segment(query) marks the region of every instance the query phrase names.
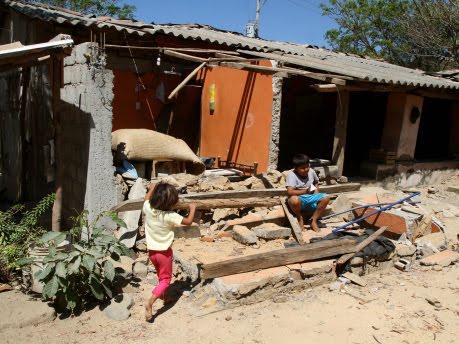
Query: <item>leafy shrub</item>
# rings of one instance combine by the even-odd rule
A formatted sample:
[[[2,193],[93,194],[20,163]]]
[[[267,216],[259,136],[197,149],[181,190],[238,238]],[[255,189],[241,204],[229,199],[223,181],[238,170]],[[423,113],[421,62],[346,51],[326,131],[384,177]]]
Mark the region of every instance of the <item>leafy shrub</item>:
[[[50,207],[54,203],[55,194],[50,194],[43,198],[35,207],[30,210],[26,210],[25,206],[21,204],[12,207],[5,211],[0,211],[0,269],[3,277],[6,279],[10,271],[18,268],[17,261],[26,254],[27,250],[31,243],[35,242],[46,230],[39,225],[40,218]]]
[[[88,223],[87,210],[74,219],[75,223],[70,232],[49,232],[44,234],[39,242],[48,247],[48,255],[43,258],[43,268],[35,274],[34,278],[44,283],[42,294],[44,300],[54,299],[58,304],[73,312],[82,308],[93,301],[102,301],[112,297],[112,289],[116,276],[124,271],[120,268],[115,268],[111,260],[120,261],[120,256],[129,254],[130,250],[116,238],[105,233],[104,229],[99,227],[98,223],[100,219],[107,216],[122,226],[126,226],[123,221],[119,219],[115,213],[109,212],[102,212],[92,223]],[[36,258],[22,258],[19,264],[24,265],[39,262]],[[71,242],[70,249],[59,248],[68,235]],[[81,238],[81,233],[86,233],[85,238]]]

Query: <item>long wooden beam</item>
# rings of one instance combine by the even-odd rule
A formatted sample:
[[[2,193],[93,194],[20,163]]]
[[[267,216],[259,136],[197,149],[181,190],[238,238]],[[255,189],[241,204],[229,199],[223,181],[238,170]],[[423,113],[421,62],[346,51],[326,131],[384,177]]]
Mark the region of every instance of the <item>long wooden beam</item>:
[[[290,74],[304,76],[316,80],[331,82],[338,85],[346,85],[346,81],[340,78],[319,73],[304,71],[297,69],[286,68],[270,67],[254,65],[236,62],[220,62],[219,65],[232,68],[251,71],[268,74],[274,74],[280,72]]]
[[[207,63],[206,62],[202,62],[199,66],[192,71],[179,85],[169,94],[168,98],[169,100],[173,98],[186,84],[189,80],[195,76],[202,68],[206,66]]]
[[[353,252],[355,252],[356,245],[355,241],[348,239],[337,239],[335,240],[324,240],[295,247],[256,254],[202,265],[200,272],[201,279],[209,279],[234,274],[247,272],[290,264],[299,263],[324,258],[332,257]]]
[[[287,190],[283,188],[279,188],[277,189],[266,189],[244,190],[236,190],[212,192],[200,193],[195,193],[180,195],[180,199],[184,201],[188,200],[192,201],[197,200],[208,200],[217,199],[221,200],[226,199],[239,199],[256,198],[283,197],[287,197]],[[336,193],[358,191],[360,188],[361,184],[357,183],[348,183],[342,184],[320,186],[320,191],[331,194]],[[142,198],[137,200],[129,200],[119,203],[110,210],[117,212],[122,212],[142,209],[144,201]]]
[[[208,62],[208,59],[206,58],[197,57],[192,55],[186,54],[180,52],[169,50],[164,50],[163,53],[168,56],[174,57],[185,60],[202,63],[203,62]]]

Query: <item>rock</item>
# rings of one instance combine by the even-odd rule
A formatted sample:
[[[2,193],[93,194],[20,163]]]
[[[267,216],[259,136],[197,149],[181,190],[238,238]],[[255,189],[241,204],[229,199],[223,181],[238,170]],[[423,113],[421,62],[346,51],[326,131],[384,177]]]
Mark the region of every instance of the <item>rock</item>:
[[[187,297],[191,296],[191,292],[187,290],[185,291],[183,291],[182,295],[186,297]]]
[[[134,305],[134,300],[129,294],[123,293],[117,295],[111,300],[109,305],[103,311],[105,315],[111,319],[119,321],[125,320],[130,317],[130,313],[129,309]]]
[[[140,278],[146,278],[148,270],[146,265],[145,262],[138,261],[134,263],[132,271],[133,271],[133,275]]]
[[[285,295],[279,294],[281,295],[275,295],[273,298],[273,302],[276,303],[284,303],[288,301],[288,297]]]
[[[175,238],[186,238],[184,239],[199,238],[201,235],[201,233],[199,225],[195,223],[192,223],[194,224],[188,226],[184,225],[176,226],[173,229]]]
[[[243,183],[247,188],[252,189],[264,189],[265,187],[263,181],[258,178],[253,176],[243,181]]]
[[[118,267],[121,268],[125,271],[125,278],[126,276],[132,274],[132,269],[134,262],[135,261],[131,258],[127,256],[121,256],[120,259],[120,261],[116,261],[110,258],[108,258],[113,264],[116,269]]]
[[[459,186],[449,186],[447,189],[447,191],[459,194]]]
[[[207,308],[215,306],[217,303],[217,299],[214,297],[209,297],[202,305],[202,307]]]
[[[118,215],[126,223],[127,227],[121,227],[118,231],[117,236],[123,244],[125,244],[128,248],[132,248],[135,245],[141,212],[141,210],[137,210],[133,211],[125,212]],[[133,186],[132,186],[128,196],[128,200],[133,200],[142,198],[146,195],[146,190],[142,179],[138,178]]]
[[[318,176],[320,180],[330,179],[335,179],[339,178],[339,171],[338,166],[334,165],[329,165],[331,166],[320,166],[314,167],[314,169],[318,175]]]
[[[170,176],[163,176],[165,177],[160,177],[159,176],[158,181],[170,184],[176,188],[182,188],[187,186],[183,183],[179,183],[174,177]]]
[[[337,182],[342,184],[344,183],[348,183],[348,178],[345,176],[340,176],[337,180]]]
[[[212,219],[214,222],[218,222],[231,216],[236,217],[237,217],[238,213],[238,210],[233,208],[222,208],[218,209],[215,209],[213,213]]]
[[[456,216],[451,212],[448,210],[443,210],[442,212],[442,216],[446,218],[452,218]]]
[[[120,174],[116,174],[114,178],[115,185],[117,198],[117,202],[120,203],[124,201],[125,200],[128,193],[129,189],[128,185],[125,183],[123,178]]]
[[[433,297],[429,297],[425,299],[428,303],[436,307],[437,308],[441,308],[442,306],[441,302],[437,299]]]
[[[350,263],[351,267],[361,267],[364,263],[364,259],[361,257],[356,257],[352,258],[352,259]]]
[[[252,228],[252,230],[255,234],[258,237],[267,240],[275,239],[286,238],[290,237],[291,233],[291,229],[286,227],[282,227],[277,225],[273,223],[265,223],[256,227]]]
[[[352,207],[352,204],[349,198],[345,195],[338,195],[338,197],[333,201],[331,205],[332,213],[336,214],[349,209]]]
[[[399,245],[398,247],[397,245],[396,251],[397,255],[401,257],[413,256],[416,252],[416,247],[413,245],[409,246],[405,245]]]
[[[220,191],[228,190],[230,182],[228,178],[224,176],[214,175],[210,175],[208,176],[207,177],[207,182],[211,185],[213,189]]]
[[[436,233],[432,233],[419,238],[415,240],[415,244],[419,246],[430,243],[431,244],[435,247],[438,248],[447,244],[446,240],[446,236],[443,232],[440,232]]]
[[[440,265],[434,265],[432,269],[432,270],[437,271],[442,271],[443,269],[444,268]]]
[[[200,241],[207,242],[213,242],[216,240],[213,237],[203,236],[201,238],[200,236]]]
[[[256,244],[257,242],[257,237],[254,232],[253,232],[246,227],[241,225],[237,225],[233,227],[233,238],[237,241],[243,244],[249,245]]]
[[[269,170],[266,175],[266,177],[271,184],[275,185],[280,183],[283,177],[282,173],[276,170]]]
[[[191,174],[184,173],[180,173],[178,174],[174,174],[170,176],[170,177],[174,178],[179,185],[183,185],[190,186],[194,185],[198,183],[199,177],[196,176]]]
[[[428,187],[427,192],[431,194],[433,194],[437,193],[437,191],[435,187],[431,186],[432,187]]]
[[[458,260],[459,260],[459,253],[457,252],[452,251],[448,250],[446,250],[432,255],[428,257],[422,259],[420,262],[421,265],[440,265],[444,267],[448,266]]]
[[[209,182],[202,180],[201,179],[198,183],[198,188],[199,192],[209,192],[213,190],[212,186]]]
[[[123,307],[122,307],[115,305],[111,305],[106,308],[103,311],[106,316],[112,320],[121,321],[127,320],[130,316],[131,315],[129,310]]]
[[[347,272],[342,275],[342,276],[348,279],[355,284],[365,287],[367,284],[367,282],[365,280],[358,276],[350,272]]]
[[[147,252],[148,250],[145,240],[146,239],[142,239],[142,240],[136,242],[136,249],[141,252]]]
[[[228,321],[232,320],[232,316],[231,315],[227,315],[225,318],[226,321]]]
[[[342,285],[343,285],[343,283],[339,281],[335,281],[331,283],[328,288],[329,288],[329,291],[333,291],[340,290]]]

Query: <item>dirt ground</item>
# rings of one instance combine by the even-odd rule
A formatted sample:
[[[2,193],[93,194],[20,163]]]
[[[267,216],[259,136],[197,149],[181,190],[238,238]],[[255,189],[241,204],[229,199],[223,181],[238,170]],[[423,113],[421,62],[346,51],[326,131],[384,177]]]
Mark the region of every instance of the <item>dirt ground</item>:
[[[131,317],[125,321],[112,321],[97,307],[76,317],[49,319],[38,325],[1,326],[8,318],[9,323],[14,323],[14,317],[23,317],[24,308],[44,307],[41,301],[26,301],[29,297],[16,291],[0,292],[0,343],[148,343],[290,343],[295,342],[310,343],[457,343],[459,336],[459,264],[451,265],[439,271],[421,266],[417,262],[410,272],[402,272],[392,267],[363,277],[367,282],[367,286],[347,285],[340,290],[330,291],[328,284],[299,292],[277,295],[260,303],[222,310],[211,304],[204,306],[187,293],[181,296],[177,302],[163,306],[162,301],[155,305],[156,315],[153,323],[145,323],[144,318],[143,300],[149,295],[152,285],[142,284],[138,293],[132,293],[135,303],[131,310]],[[459,231],[459,216],[442,216],[441,211],[449,205],[459,207],[459,196],[443,192],[444,184],[438,184],[439,193],[433,194],[424,193],[423,202],[427,208],[438,207],[437,215],[446,224],[448,238],[456,238]],[[371,194],[386,191],[378,188],[366,188],[362,193]]]

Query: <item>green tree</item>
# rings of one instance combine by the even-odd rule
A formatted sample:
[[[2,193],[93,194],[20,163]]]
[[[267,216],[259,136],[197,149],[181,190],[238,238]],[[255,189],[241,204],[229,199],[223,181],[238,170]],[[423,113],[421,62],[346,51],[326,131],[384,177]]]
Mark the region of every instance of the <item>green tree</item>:
[[[334,19],[339,26],[339,29],[331,29],[326,32],[325,37],[332,48],[339,51],[369,56],[375,58],[382,58],[394,63],[401,64],[406,64],[406,48],[402,38],[402,19],[406,13],[411,9],[411,1],[407,0],[329,0],[328,4],[322,3],[321,7],[324,15]]]
[[[27,2],[37,2],[54,6],[60,7],[79,12],[85,15],[107,16],[125,19],[133,19],[136,9],[135,5],[120,4],[120,0],[45,0],[33,1],[31,0]]]

